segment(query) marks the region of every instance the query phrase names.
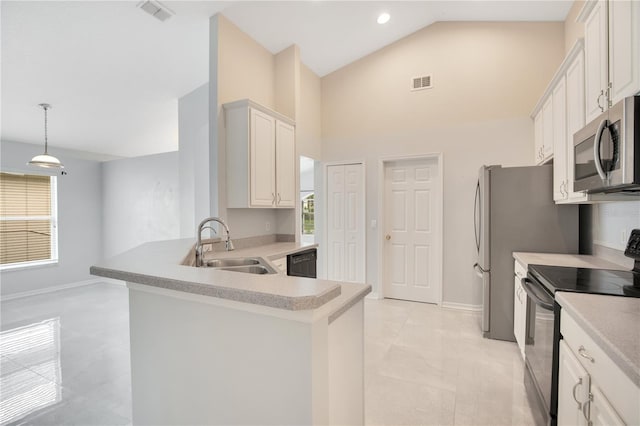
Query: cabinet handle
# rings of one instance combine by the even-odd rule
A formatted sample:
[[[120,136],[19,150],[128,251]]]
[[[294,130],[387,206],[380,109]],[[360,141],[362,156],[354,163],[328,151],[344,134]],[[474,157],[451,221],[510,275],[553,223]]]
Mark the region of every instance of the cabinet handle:
[[[611,91],[612,87],[612,83],[610,82],[608,82],[608,84],[606,92],[606,99],[608,108],[611,108],[612,106]]]
[[[272,193],[272,204],[276,204],[276,197],[275,193]]]
[[[593,422],[590,419],[590,414],[591,413],[587,414],[587,410],[590,406],[591,401],[593,400],[593,394],[589,392],[589,396],[587,401],[583,404],[582,403],[582,408],[581,410],[584,418],[587,422],[587,426],[592,426]]]
[[[578,410],[581,410],[582,408],[582,403],[576,399],[576,391],[579,385],[580,386],[582,384],[583,380],[581,377],[576,384],[573,386],[572,395],[574,400],[577,404],[578,406]]]
[[[597,104],[598,106],[601,110],[601,112],[604,112],[604,107],[601,105],[600,100],[601,98],[605,96],[604,90],[601,90],[601,91],[597,99]]]
[[[593,363],[595,362],[594,358],[587,354],[585,347],[581,345],[578,350],[579,355],[584,358],[587,359]]]
[[[280,204],[281,202],[281,197],[279,192],[277,195],[277,204]]]

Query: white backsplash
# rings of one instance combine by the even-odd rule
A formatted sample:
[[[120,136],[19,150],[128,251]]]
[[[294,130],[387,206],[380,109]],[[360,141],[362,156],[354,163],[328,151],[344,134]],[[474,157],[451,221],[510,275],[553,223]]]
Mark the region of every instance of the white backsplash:
[[[640,228],[640,201],[626,201],[622,202],[594,204],[593,209],[593,243],[601,246],[620,251],[624,251],[631,230]]]

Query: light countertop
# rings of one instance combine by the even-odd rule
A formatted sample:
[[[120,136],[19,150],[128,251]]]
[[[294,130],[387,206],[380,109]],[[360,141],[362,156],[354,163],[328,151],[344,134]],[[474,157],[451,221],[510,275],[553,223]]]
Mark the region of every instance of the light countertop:
[[[640,298],[598,295],[582,293],[564,292],[557,292],[556,300],[615,363],[636,385],[640,387]]]
[[[526,268],[531,264],[567,267],[572,267],[598,269],[627,270],[624,266],[604,260],[600,258],[590,255],[567,254],[545,253],[514,252],[512,256]]]
[[[356,284],[308,278],[292,277],[282,274],[270,274],[260,275],[188,266],[182,263],[186,261],[193,250],[194,239],[179,239],[146,243],[122,254],[106,260],[90,268],[91,274],[166,289],[293,311],[312,310],[324,307],[323,311],[330,307],[328,312],[330,321],[371,292],[371,286],[366,284]],[[307,249],[315,246],[295,243],[274,243],[263,246],[241,249],[230,252],[207,252],[204,257],[208,259],[227,257],[261,257],[266,260],[273,260],[291,253]]]

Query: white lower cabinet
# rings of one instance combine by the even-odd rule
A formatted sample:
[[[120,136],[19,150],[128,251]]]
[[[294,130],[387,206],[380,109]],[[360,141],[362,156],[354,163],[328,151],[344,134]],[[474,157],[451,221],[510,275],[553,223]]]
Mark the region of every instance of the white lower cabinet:
[[[282,257],[277,259],[271,260],[271,263],[277,268],[279,272],[286,274],[287,272],[287,259],[286,257]]]
[[[633,383],[629,378],[578,324],[564,308],[561,312],[561,332],[563,339],[560,344],[558,397],[558,425],[586,425],[590,426],[609,425],[640,425],[640,387]]]
[[[517,261],[515,261],[514,268],[514,335],[522,356],[524,360],[525,354],[524,350],[525,348],[526,326],[527,300],[527,295],[522,286],[521,283],[522,278],[526,277],[526,268]]]
[[[590,377],[587,371],[582,366],[563,339],[561,340],[559,354],[559,372],[558,395],[558,425],[587,425],[587,420],[583,411],[583,405],[587,402],[589,397]]]

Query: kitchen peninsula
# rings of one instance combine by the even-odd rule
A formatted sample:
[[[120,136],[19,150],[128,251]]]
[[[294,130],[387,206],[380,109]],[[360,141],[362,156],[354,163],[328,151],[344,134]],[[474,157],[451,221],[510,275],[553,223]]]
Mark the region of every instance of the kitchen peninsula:
[[[148,243],[92,267],[91,274],[126,281],[129,293],[133,414],[133,424],[363,424],[363,298],[372,290],[369,285],[290,277],[281,273],[261,275],[188,266],[193,249],[192,239]],[[277,243],[230,253],[205,253],[210,257],[260,257],[267,261],[307,248],[293,243]]]

